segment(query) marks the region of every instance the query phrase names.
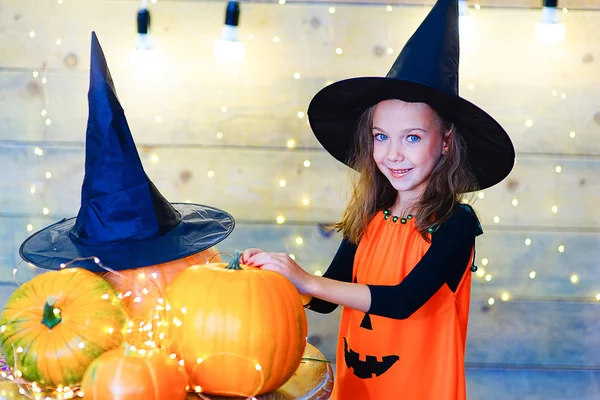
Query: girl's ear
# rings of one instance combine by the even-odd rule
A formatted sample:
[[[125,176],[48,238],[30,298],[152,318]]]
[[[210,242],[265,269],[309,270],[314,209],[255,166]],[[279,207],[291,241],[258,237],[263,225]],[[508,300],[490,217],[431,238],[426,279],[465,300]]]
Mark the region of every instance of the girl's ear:
[[[451,128],[444,134],[443,139],[442,155],[445,155],[449,150],[449,148],[451,144],[453,129]]]

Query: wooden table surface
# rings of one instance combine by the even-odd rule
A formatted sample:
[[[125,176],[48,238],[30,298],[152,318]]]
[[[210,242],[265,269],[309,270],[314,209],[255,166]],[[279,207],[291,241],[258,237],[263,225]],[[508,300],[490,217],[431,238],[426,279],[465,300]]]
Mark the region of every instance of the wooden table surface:
[[[289,400],[293,399],[308,400],[324,400],[329,399],[333,388],[333,383],[334,379],[331,364],[327,362],[311,360],[303,360],[294,375],[281,388],[274,392],[262,395],[257,397],[258,400]],[[19,386],[13,382],[0,378],[0,400],[23,399],[36,398],[30,394],[26,395],[19,393]],[[323,354],[314,346],[307,344],[304,357],[311,359],[325,360]],[[234,399],[230,397],[224,397],[201,395],[190,393],[187,398],[189,400],[194,399],[217,400]],[[75,398],[81,398],[76,395]]]

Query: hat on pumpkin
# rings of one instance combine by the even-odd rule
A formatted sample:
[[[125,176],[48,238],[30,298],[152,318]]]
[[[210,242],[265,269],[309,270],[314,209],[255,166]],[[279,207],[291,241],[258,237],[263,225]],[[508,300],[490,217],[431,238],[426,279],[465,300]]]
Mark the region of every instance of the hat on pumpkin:
[[[360,77],[339,81],[324,88],[315,95],[310,104],[307,113],[311,127],[316,137],[326,150],[341,162],[348,164],[354,151],[356,123],[365,110],[386,99],[397,99],[407,102],[423,102],[429,105],[444,118],[453,122],[458,128],[466,143],[468,161],[478,183],[477,189],[485,189],[502,181],[514,167],[515,152],[509,136],[496,120],[480,108],[458,95],[459,47],[458,5],[457,0],[438,0],[427,16],[406,44],[385,77]]]
[[[88,121],[86,135],[85,173],[81,194],[81,204],[77,217],[62,220],[32,235],[23,242],[19,250],[21,256],[24,260],[42,268],[57,270],[63,264],[79,258],[92,258],[77,262],[76,266],[93,271],[105,271],[92,259],[96,256],[103,265],[115,270],[132,269],[171,261],[203,251],[219,243],[231,233],[235,225],[233,217],[224,211],[210,206],[184,203],[170,203],[164,198],[145,173],[112,80],[104,55],[95,33],[92,32]]]

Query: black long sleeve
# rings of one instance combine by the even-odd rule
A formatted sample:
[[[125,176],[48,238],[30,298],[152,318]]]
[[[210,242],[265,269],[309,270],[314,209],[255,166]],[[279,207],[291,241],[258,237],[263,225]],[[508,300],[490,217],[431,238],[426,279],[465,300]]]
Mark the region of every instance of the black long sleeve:
[[[447,284],[452,291],[456,291],[469,261],[476,236],[482,233],[477,217],[465,207],[460,207],[455,214],[439,227],[432,237],[431,246],[422,258],[402,282],[394,286],[368,285],[371,292],[371,304],[369,313],[396,319],[405,319],[409,317],[429,300],[443,285]]]
[[[345,282],[351,282],[355,254],[357,246],[344,238],[341,243],[329,267],[323,276],[332,279]],[[338,306],[337,304],[313,297],[309,303],[304,307],[316,312],[326,314],[333,312]]]

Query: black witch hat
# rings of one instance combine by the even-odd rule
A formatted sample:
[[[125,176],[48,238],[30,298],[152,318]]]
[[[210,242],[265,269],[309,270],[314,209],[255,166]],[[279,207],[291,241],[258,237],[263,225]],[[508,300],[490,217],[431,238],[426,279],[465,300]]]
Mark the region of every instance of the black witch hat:
[[[478,184],[473,190],[488,188],[502,181],[514,167],[515,152],[509,136],[499,123],[483,110],[458,95],[459,47],[458,5],[457,0],[438,0],[418,29],[408,41],[385,77],[360,77],[340,81],[323,88],[311,101],[308,111],[309,122],[316,137],[326,150],[342,163],[349,164],[355,145],[354,133],[357,121],[366,109],[386,99],[397,99],[407,102],[421,102],[429,105],[444,118],[454,122],[464,137],[467,147],[467,157]]]
[[[90,258],[72,264],[93,271],[104,271],[92,258],[97,257],[103,265],[115,270],[131,269],[168,262],[194,254],[212,247],[227,237],[234,228],[234,218],[224,211],[208,206],[184,203],[170,203],[164,198],[145,173],[111,77],[104,55],[95,33],[92,33],[89,97],[89,113],[86,137],[85,175],[82,187],[80,209],[76,218],[64,219],[30,236],[20,247],[20,255],[24,260],[43,268],[57,270],[64,264],[80,258]]]

